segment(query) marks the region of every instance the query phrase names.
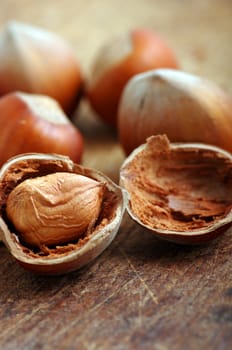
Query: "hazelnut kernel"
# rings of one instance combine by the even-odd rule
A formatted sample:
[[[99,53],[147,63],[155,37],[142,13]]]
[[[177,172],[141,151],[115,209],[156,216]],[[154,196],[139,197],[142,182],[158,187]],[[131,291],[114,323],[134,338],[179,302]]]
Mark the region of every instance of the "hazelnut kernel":
[[[36,247],[56,245],[68,243],[77,239],[85,233],[91,230],[96,222],[100,213],[104,190],[104,184],[82,175],[62,172],[58,172],[44,176],[25,180],[15,187],[9,195],[6,204],[6,211],[8,219],[12,222],[21,240],[30,245]]]

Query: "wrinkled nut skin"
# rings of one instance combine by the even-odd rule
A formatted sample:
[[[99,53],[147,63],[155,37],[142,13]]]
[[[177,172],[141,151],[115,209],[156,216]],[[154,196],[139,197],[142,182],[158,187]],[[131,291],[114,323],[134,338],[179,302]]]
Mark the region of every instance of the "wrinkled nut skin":
[[[78,239],[85,233],[92,230],[100,214],[104,192],[104,184],[82,175],[63,172],[48,174],[48,175],[25,180],[15,187],[10,193],[7,199],[6,206],[6,211],[7,217],[14,226],[23,242],[31,246],[40,248],[45,245],[49,246],[68,243]]]
[[[176,70],[168,69],[159,69],[137,75],[130,80],[124,89],[120,103],[118,117],[118,130],[119,140],[124,150],[127,155],[140,145],[146,141],[147,137],[154,135],[166,134],[171,142],[200,142],[215,145],[228,151],[232,152],[232,98],[216,84],[206,79]],[[128,130],[133,131],[128,134]]]
[[[74,163],[67,157],[62,156],[36,153],[28,153],[23,155],[19,155],[11,159],[3,165],[0,171],[0,237],[13,257],[26,269],[36,273],[48,275],[57,275],[76,270],[86,265],[92,261],[97,257],[105,250],[115,237],[119,228],[127,202],[127,197],[125,191],[115,184],[106,176],[100,172],[82,166]],[[95,223],[91,223],[92,227],[89,227],[83,235],[72,242],[49,246],[44,244],[42,248],[34,248],[22,241],[19,234],[7,217],[6,209],[7,201],[11,192],[22,183],[28,179],[35,179],[39,177],[56,174],[55,173],[63,173],[80,175],[88,178],[94,182],[98,182],[100,186],[104,185],[104,191],[99,215]],[[69,214],[74,216],[79,214],[74,211]],[[65,201],[68,198],[64,196]]]
[[[150,231],[158,238],[181,244],[196,244],[205,243],[217,237],[232,225],[232,158],[232,154],[217,147],[198,143],[170,143],[166,136],[157,135],[148,138],[147,143],[140,146],[132,152],[122,165],[120,172],[120,185],[129,193],[129,202],[127,208],[129,214],[134,221]]]
[[[87,84],[87,96],[93,109],[104,122],[116,128],[117,124],[117,116],[118,106],[122,91],[125,85],[130,78],[135,75],[142,72],[163,67],[178,68],[179,65],[173,51],[168,45],[163,38],[156,33],[145,29],[136,29],[123,36],[117,38],[113,41],[106,44],[100,51],[93,65],[93,69],[92,74]]]
[[[79,130],[73,125],[55,100],[43,95],[39,95],[20,93],[15,92],[6,95],[0,98],[0,165],[2,165],[10,158],[18,154],[30,152],[53,153],[61,154],[69,157],[75,162],[80,162],[82,157],[83,149],[83,137]]]

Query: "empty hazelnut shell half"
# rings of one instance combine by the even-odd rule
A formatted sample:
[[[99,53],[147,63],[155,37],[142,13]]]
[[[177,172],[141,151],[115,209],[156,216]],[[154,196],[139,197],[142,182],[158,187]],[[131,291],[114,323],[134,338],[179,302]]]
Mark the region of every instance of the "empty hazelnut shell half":
[[[57,155],[34,153],[28,153],[16,156],[4,164],[0,172],[0,237],[12,255],[23,267],[36,273],[52,275],[66,273],[80,268],[93,260],[109,245],[114,238],[119,228],[127,201],[126,192],[116,185],[105,175],[95,170],[73,163],[68,157]],[[21,205],[25,208],[26,226],[35,219],[30,220],[33,210],[38,216],[38,220],[45,224],[40,238],[39,236],[39,225],[35,226],[34,234],[38,236],[40,241],[38,245],[28,238],[24,241],[8,216],[7,209],[10,194],[14,195],[15,200],[21,201]],[[85,232],[77,234],[77,238],[70,238],[70,242],[56,242],[54,230],[57,224],[57,232],[59,237],[59,225],[64,226],[64,230],[69,229],[69,215],[70,219],[71,237],[75,237],[73,229],[77,224],[77,230],[81,229],[75,221],[75,216],[81,216],[86,220],[90,220],[89,229],[82,222]],[[50,187],[48,195],[44,194],[44,186],[39,187],[38,182],[33,180],[45,177],[47,182],[56,181]],[[69,175],[64,182],[65,173],[81,175],[81,183],[80,188],[75,188],[75,183]],[[22,209],[18,202],[11,215],[15,214],[15,218],[18,223],[23,218]],[[90,200],[99,200],[100,212],[98,208],[92,221],[90,211],[94,212],[95,202],[91,203]],[[57,199],[57,190],[60,207],[56,210],[53,206]],[[25,190],[25,195],[30,197],[23,200],[21,186]],[[21,185],[33,179],[31,191],[29,185]],[[21,218],[17,217],[17,209],[21,214]],[[56,180],[60,172],[61,174],[60,181]],[[91,195],[91,185],[95,192]],[[31,206],[36,208],[30,209],[29,198],[31,202]],[[46,224],[48,233],[48,241],[46,235]],[[64,188],[66,192],[59,194]],[[96,189],[99,182],[100,190]],[[77,195],[81,196],[78,203]],[[52,174],[58,174],[53,179]],[[49,208],[46,214],[44,208]],[[70,206],[66,201],[71,200]],[[36,193],[32,192],[35,186]],[[76,200],[77,206],[72,203]],[[13,194],[15,188],[19,189]],[[26,233],[30,237],[30,231]],[[51,245],[45,244],[50,241]],[[83,181],[83,177],[88,179]],[[50,217],[52,221],[50,226]]]
[[[157,237],[177,243],[190,244],[197,244],[206,242],[216,237],[230,226],[232,222],[232,154],[217,147],[198,143],[170,143],[166,136],[156,135],[147,139],[147,143],[136,148],[125,161],[120,170],[120,185],[126,189],[129,195],[129,203],[127,208],[130,216],[138,223],[153,232]]]

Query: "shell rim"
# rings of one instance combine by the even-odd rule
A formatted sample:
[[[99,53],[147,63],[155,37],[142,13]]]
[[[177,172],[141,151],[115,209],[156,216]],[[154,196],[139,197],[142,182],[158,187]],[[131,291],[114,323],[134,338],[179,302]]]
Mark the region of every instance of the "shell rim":
[[[194,230],[184,231],[168,230],[150,227],[150,226],[143,223],[133,212],[131,208],[130,201],[130,194],[126,189],[128,196],[128,203],[126,209],[128,213],[132,219],[143,227],[161,236],[173,236],[186,237],[187,234],[189,238],[193,237],[202,236],[211,232],[213,232],[230,223],[230,221],[232,225],[232,207],[227,214],[225,218],[219,220],[215,223],[204,228]],[[195,142],[170,142],[170,148],[173,149],[181,148],[184,149],[196,149],[209,150],[223,155],[228,158],[232,161],[232,154],[229,152],[219,147],[213,145]],[[132,161],[134,157],[145,149],[148,143],[143,143],[132,151],[128,157],[125,160],[120,168],[120,186],[125,189],[124,186],[124,179],[122,173],[124,169]]]
[[[123,217],[124,212],[128,202],[128,192],[113,182],[108,176],[97,170],[77,164],[77,165],[95,175],[97,179],[103,179],[107,184],[108,188],[116,194],[119,200],[115,213],[115,215],[110,222],[103,227],[93,233],[90,237],[88,241],[78,248],[63,255],[52,258],[46,256],[44,257],[32,257],[21,249],[15,239],[6,233],[11,233],[2,217],[0,217],[0,241],[2,240],[4,244],[8,247],[11,254],[19,261],[28,265],[60,265],[60,264],[72,261],[82,256],[90,250],[94,249],[98,244],[103,243],[110,235],[111,237],[106,247],[109,245],[116,235]],[[57,154],[31,153],[24,153],[11,158],[4,164],[0,170],[0,182],[10,166],[14,164],[19,160],[28,159],[41,160],[39,159],[54,160],[60,160],[66,163],[71,170],[75,164],[69,157]]]

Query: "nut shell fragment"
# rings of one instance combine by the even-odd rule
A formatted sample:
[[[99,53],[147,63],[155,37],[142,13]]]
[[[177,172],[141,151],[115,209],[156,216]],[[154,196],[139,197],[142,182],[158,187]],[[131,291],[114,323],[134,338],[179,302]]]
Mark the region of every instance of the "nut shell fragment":
[[[169,143],[167,137],[158,135],[148,138],[147,143],[142,145],[133,151],[123,164],[120,173],[120,184],[129,192],[129,200],[128,211],[131,217],[141,225],[150,230],[160,238],[184,244],[196,244],[208,241],[216,237],[230,226],[232,222],[232,155],[218,147],[195,143]]]
[[[9,160],[2,168],[0,172],[0,237],[14,258],[23,266],[27,269],[42,274],[60,274],[69,272],[78,269],[92,261],[107,248],[114,238],[119,228],[127,201],[126,195],[124,191],[110,180],[107,176],[95,170],[84,167],[74,163],[67,157],[56,155],[34,153],[17,156]],[[68,243],[56,244],[53,246],[45,245],[42,250],[30,246],[24,243],[8,218],[6,214],[6,203],[10,192],[18,185],[27,179],[35,178],[58,172],[83,175],[88,177],[104,185],[104,193],[100,213],[93,228],[85,233],[82,237]]]

